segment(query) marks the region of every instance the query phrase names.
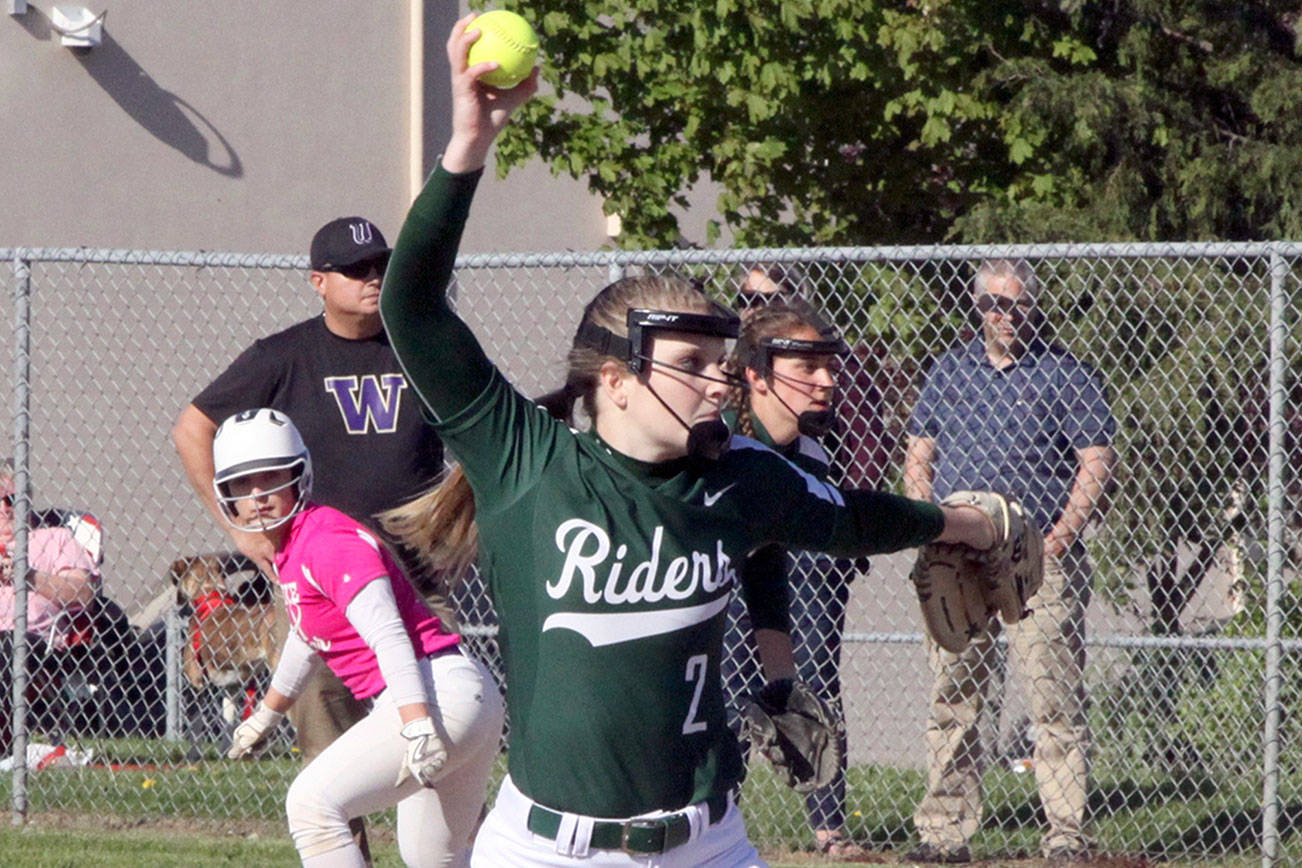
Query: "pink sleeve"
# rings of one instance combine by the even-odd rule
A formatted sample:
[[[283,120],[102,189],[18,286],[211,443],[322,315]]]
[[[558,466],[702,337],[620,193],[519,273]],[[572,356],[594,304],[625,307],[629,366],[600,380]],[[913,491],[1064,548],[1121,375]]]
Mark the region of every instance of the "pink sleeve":
[[[82,570],[97,576],[98,571],[89,555],[75,539],[66,527],[36,529],[29,534],[29,549],[28,558],[29,566],[42,572],[53,573],[71,569]]]

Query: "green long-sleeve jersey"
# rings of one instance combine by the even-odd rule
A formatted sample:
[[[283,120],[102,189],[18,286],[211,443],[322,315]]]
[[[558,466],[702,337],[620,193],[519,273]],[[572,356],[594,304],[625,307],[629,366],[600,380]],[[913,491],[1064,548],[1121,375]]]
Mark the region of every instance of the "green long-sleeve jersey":
[[[724,617],[740,563],[747,554],[768,543],[853,555],[896,550],[933,539],[944,525],[938,508],[884,493],[836,490],[751,439],[735,437],[732,448],[718,462],[686,458],[651,465],[613,451],[594,434],[574,432],[513,389],[488,361],[477,341],[448,305],[445,292],[478,174],[452,175],[438,169],[412,207],[395,247],[381,297],[381,311],[397,355],[445,445],[460,463],[475,493],[481,564],[497,611],[511,725],[509,768],[514,783],[531,798],[555,809],[592,816],[621,817],[698,802],[733,787],[744,773],[739,752],[726,723],[719,671]]]
[[[776,543],[762,547],[749,554],[741,566],[741,590],[752,629],[765,628],[791,632],[790,606],[792,592],[788,586],[790,579],[787,548]],[[789,444],[778,445],[759,419],[752,415],[753,439],[778,453],[797,467],[820,481],[827,481],[830,468],[830,457],[824,448],[814,439],[802,434]],[[724,412],[724,421],[735,431],[738,426],[737,408],[730,408]]]

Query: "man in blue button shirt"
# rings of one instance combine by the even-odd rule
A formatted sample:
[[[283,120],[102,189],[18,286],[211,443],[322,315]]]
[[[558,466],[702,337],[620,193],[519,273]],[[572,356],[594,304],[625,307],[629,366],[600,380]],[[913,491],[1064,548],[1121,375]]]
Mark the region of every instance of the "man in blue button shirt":
[[[1115,427],[1099,378],[1089,366],[1040,338],[1037,278],[1025,261],[996,260],[981,264],[974,278],[971,299],[981,317],[982,335],[941,355],[928,373],[910,424],[905,480],[909,497],[936,500],[962,489],[1001,491],[1018,500],[1045,533],[1045,577],[1043,587],[1028,603],[1034,614],[1008,630],[1008,644],[1027,683],[1035,740],[1034,769],[1048,825],[1041,848],[1048,858],[1088,858],[1094,846],[1083,829],[1088,783],[1088,741],[1084,683],[1084,617],[1091,590],[1091,573],[1080,535],[1098,505],[1111,476]],[[927,642],[934,678],[926,737],[929,765],[927,793],[913,816],[922,844],[906,858],[916,862],[970,862],[969,842],[980,825],[982,809],[980,713],[991,674],[998,664],[997,623],[956,655]]]

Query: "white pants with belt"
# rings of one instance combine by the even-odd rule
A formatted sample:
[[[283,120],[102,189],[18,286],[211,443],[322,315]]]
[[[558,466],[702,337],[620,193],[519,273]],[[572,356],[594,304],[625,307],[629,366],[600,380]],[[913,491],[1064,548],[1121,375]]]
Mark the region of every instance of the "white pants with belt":
[[[477,834],[471,864],[475,868],[549,868],[553,866],[582,866],[588,868],[762,868],[767,866],[748,839],[740,812],[730,797],[724,818],[710,825],[708,808],[703,804],[685,807],[691,826],[691,837],[687,842],[662,854],[631,854],[618,850],[588,850],[581,833],[586,818],[565,815],[576,822],[561,825],[571,830],[566,841],[558,842],[530,832],[527,825],[529,811],[534,802],[515,787],[508,775],[503,781],[494,806]],[[654,817],[676,812],[655,812],[642,817]]]
[[[498,688],[487,668],[456,650],[422,660],[421,671],[435,726],[449,757],[434,788],[425,788],[410,777],[399,787],[394,784],[404,763],[407,748],[396,706],[380,693],[371,712],[332,743],[295,778],[285,799],[290,831],[305,867],[313,868],[359,868],[365,864],[348,826],[349,819],[397,805],[397,838],[402,859],[407,866],[461,866],[468,865],[470,838],[479,815],[493,762],[499,748],[504,712]]]

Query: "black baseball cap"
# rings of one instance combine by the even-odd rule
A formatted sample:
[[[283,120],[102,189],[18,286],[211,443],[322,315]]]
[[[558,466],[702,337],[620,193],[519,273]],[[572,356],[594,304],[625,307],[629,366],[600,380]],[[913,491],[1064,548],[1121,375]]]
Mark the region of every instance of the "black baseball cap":
[[[373,223],[365,218],[354,216],[334,219],[320,228],[313,237],[310,249],[310,268],[314,271],[330,271],[356,263],[390,254],[391,250],[379,228]]]

